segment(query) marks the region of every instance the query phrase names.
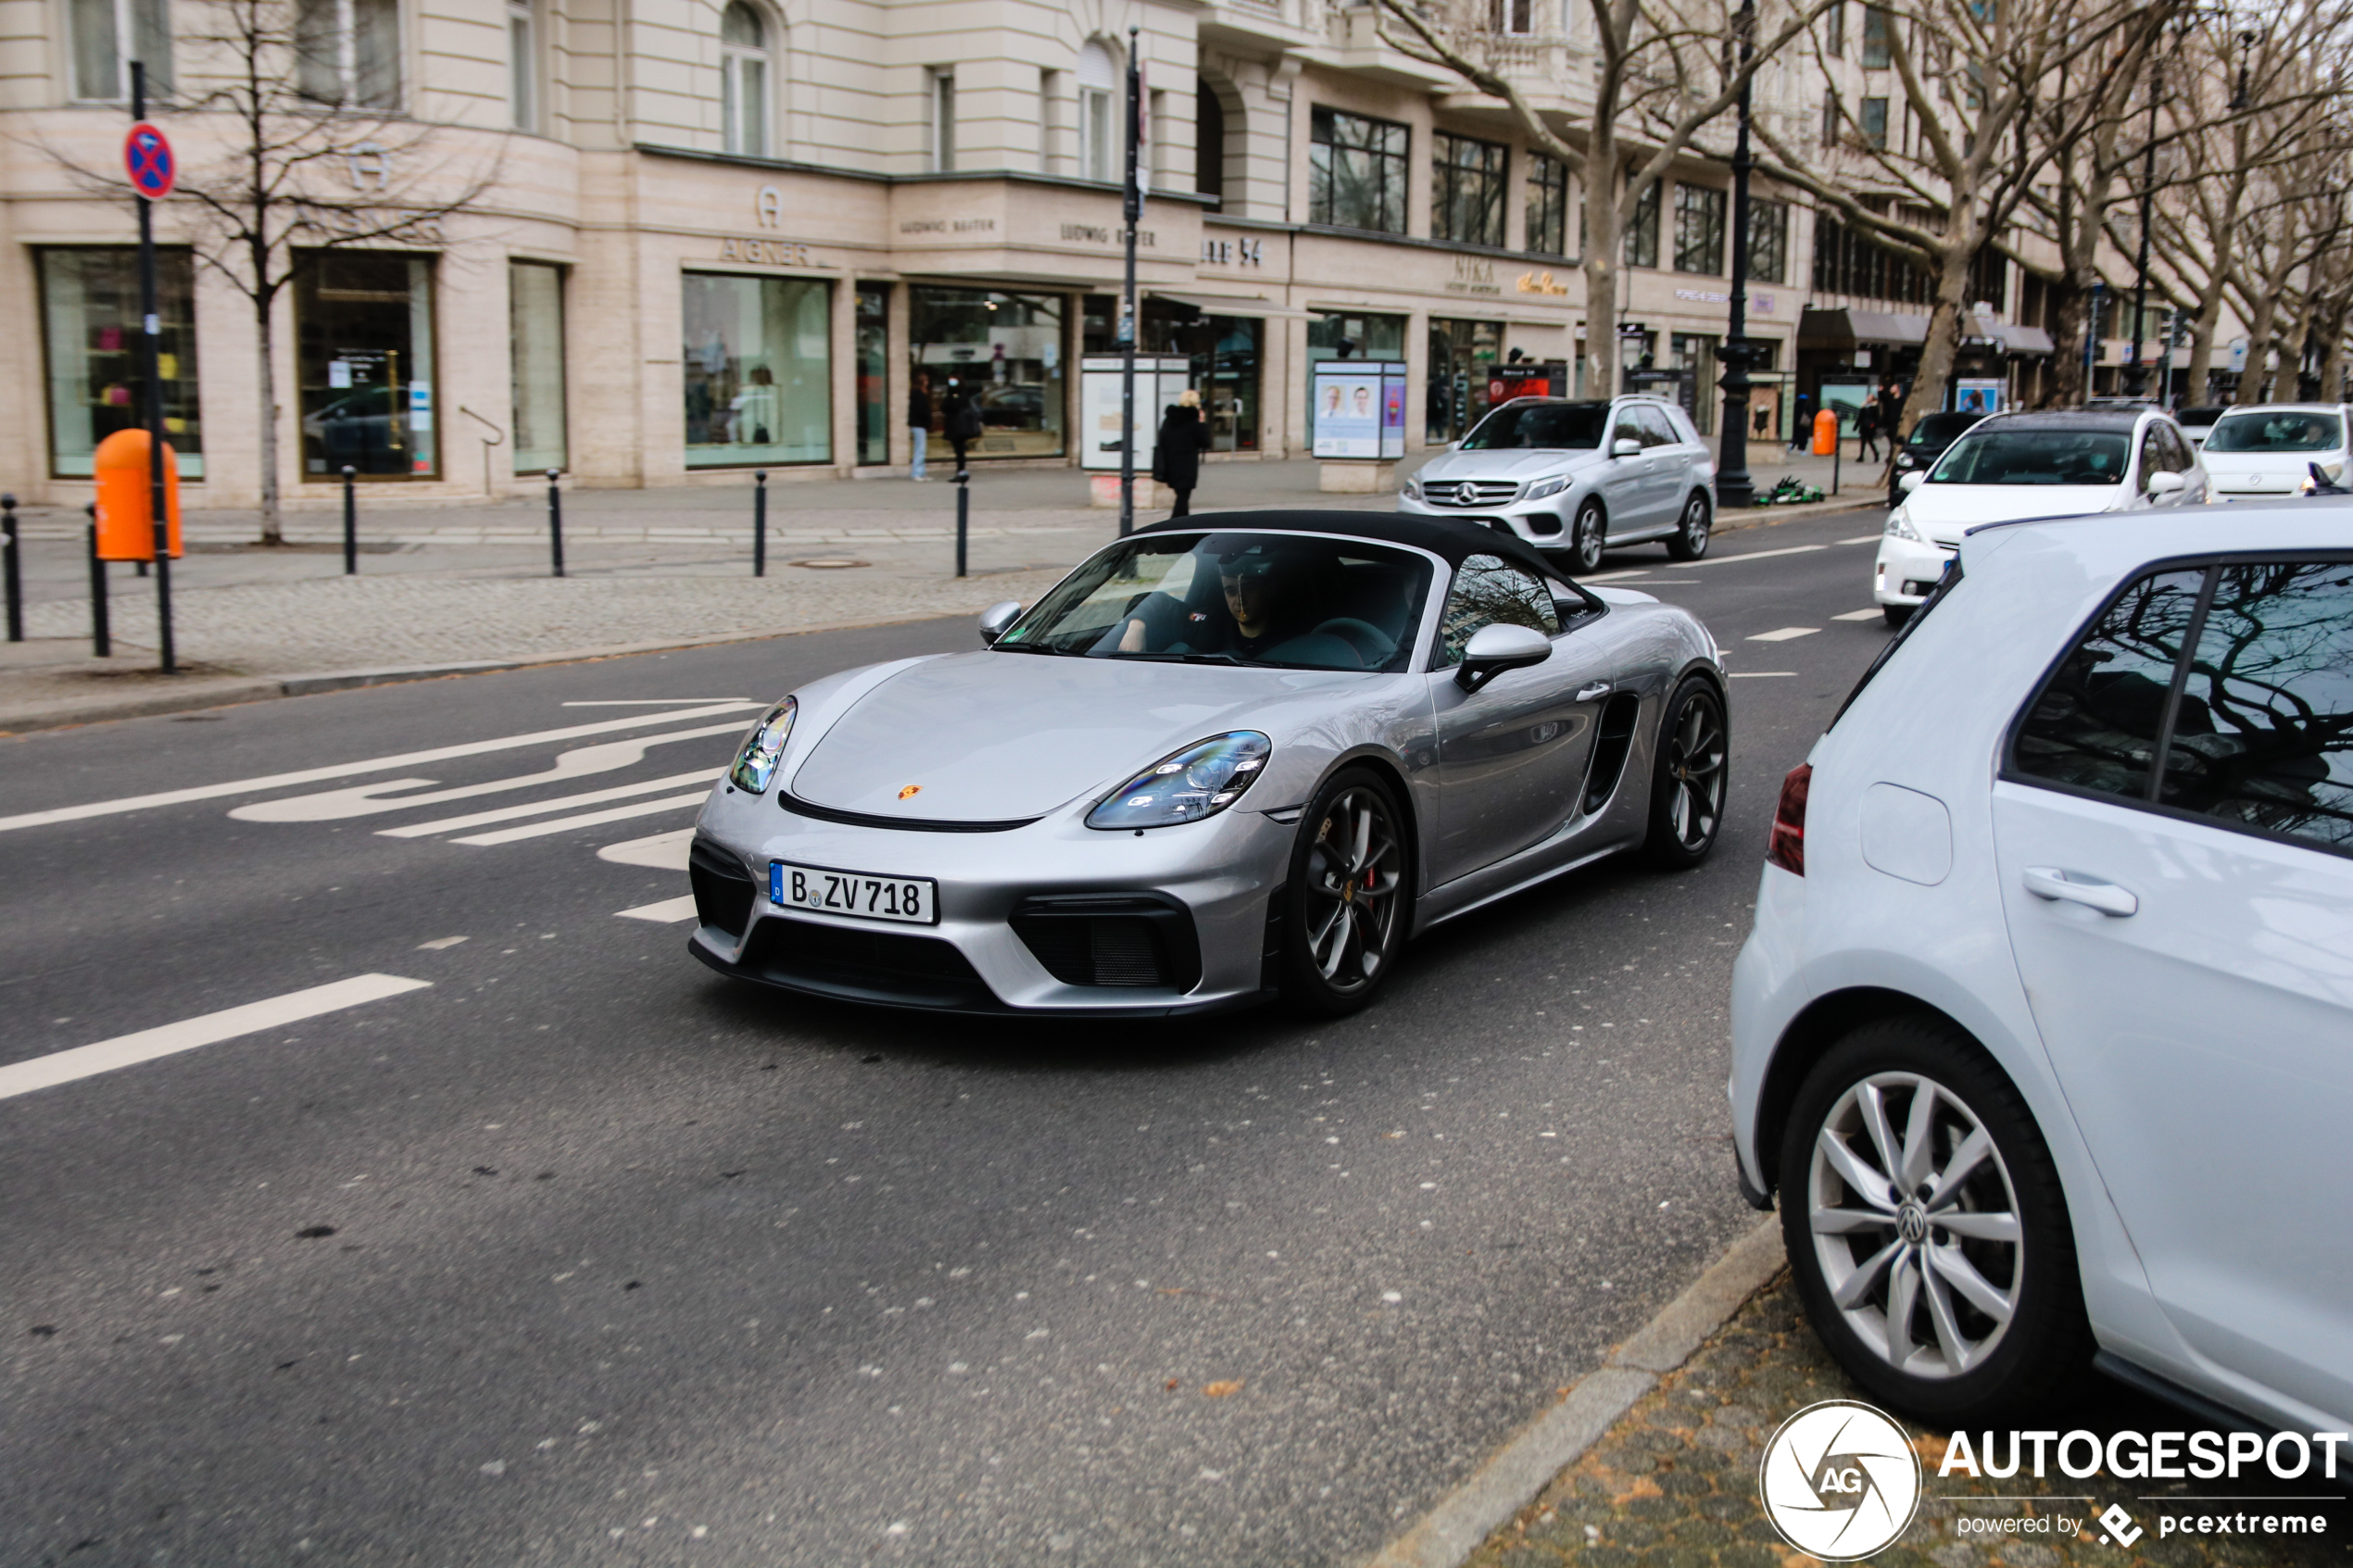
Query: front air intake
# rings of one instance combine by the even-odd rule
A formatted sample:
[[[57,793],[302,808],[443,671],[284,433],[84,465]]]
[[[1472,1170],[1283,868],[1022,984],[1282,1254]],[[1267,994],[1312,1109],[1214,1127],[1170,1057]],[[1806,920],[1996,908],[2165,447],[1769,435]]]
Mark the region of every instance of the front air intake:
[[[1069,985],[1190,991],[1201,978],[1198,945],[1189,911],[1174,901],[1151,895],[1065,895],[1035,897],[1023,901],[1011,917],[1012,927],[1041,966],[1056,979]]]
[[[741,938],[749,923],[757,888],[753,878],[736,857],[710,840],[697,838],[690,847],[688,872],[698,923]]]

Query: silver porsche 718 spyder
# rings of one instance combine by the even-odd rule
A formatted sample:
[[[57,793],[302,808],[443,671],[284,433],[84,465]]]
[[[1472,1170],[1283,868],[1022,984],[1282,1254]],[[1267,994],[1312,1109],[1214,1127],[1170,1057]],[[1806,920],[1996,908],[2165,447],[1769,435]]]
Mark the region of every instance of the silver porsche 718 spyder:
[[[1381,514],[1266,511],[1199,516],[1150,527],[1091,556],[1031,608],[1001,604],[982,618],[980,650],[887,662],[823,678],[783,698],[753,730],[702,811],[691,849],[695,956],[724,973],[797,992],[950,1012],[1169,1015],[1280,999],[1314,1012],[1344,1013],[1372,997],[1414,933],[1610,854],[1636,849],[1668,870],[1695,866],[1714,846],[1729,778],[1726,687],[1715,641],[1692,615],[1633,591],[1576,585],[1518,538],[1454,520]]]

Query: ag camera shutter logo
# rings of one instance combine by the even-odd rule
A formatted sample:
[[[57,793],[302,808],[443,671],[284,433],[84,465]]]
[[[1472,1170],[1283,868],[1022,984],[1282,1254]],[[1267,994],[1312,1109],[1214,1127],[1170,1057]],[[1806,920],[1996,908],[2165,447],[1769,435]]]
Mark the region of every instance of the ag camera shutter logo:
[[[1911,1524],[1924,1488],[1920,1462],[1902,1427],[1880,1410],[1856,1401],[1831,1400],[1806,1407],[1785,1422],[1768,1443],[1760,1467],[1759,1492],[1768,1517],[1781,1537],[1798,1550],[1827,1562],[1853,1562],[1873,1555],[1896,1540]]]

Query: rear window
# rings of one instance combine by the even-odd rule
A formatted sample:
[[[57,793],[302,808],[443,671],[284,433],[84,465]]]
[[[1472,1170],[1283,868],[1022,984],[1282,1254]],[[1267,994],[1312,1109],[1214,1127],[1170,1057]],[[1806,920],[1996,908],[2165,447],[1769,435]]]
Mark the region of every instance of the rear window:
[[[2216,453],[2298,454],[2334,451],[2343,445],[2343,427],[2338,416],[2320,412],[2273,412],[2235,413],[2217,420],[2206,442],[2206,450]]]
[[[1507,405],[1491,412],[1461,443],[1463,450],[1541,449],[1592,450],[1599,447],[1608,410],[1605,404],[1564,405],[1537,403]]]
[[[1915,427],[1908,440],[1910,445],[1944,445],[1982,420],[1982,416],[1975,413],[1944,411],[1925,414]]]
[[[2110,485],[2121,483],[2129,463],[2130,437],[2126,432],[2105,430],[1974,430],[1949,448],[1928,475],[1929,483],[2024,485]]]

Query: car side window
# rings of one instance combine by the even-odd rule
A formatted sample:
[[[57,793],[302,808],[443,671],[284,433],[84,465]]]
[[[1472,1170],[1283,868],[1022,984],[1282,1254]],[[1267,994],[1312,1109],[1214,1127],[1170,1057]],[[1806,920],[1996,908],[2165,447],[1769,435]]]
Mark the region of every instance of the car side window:
[[[1561,632],[1559,614],[1549,585],[1532,572],[1492,555],[1476,554],[1466,557],[1457,570],[1441,616],[1438,666],[1449,669],[1460,663],[1465,646],[1478,631],[1493,624],[1526,626],[1552,636]]]
[[[2151,481],[2158,472],[2170,471],[2166,459],[2167,455],[2162,437],[2162,425],[2152,423],[2144,432],[2140,446],[2139,484],[2144,494],[2151,493]]]
[[[1678,444],[1680,438],[1663,410],[1646,408],[1636,410],[1642,425],[1642,438],[1646,448]]]
[[[2266,563],[2221,566],[2196,647],[2167,750],[2158,803],[2230,823],[2353,853],[2353,561],[2329,563]]]
[[[2103,795],[2144,800],[2177,664],[2186,643],[2206,572],[2195,568],[2154,573],[2132,584],[2061,661],[2023,719],[2013,740],[2010,771],[2016,775]]]
[[[1643,433],[1641,426],[1638,408],[1630,406],[1622,406],[1616,411],[1611,436],[1612,447],[1617,440],[1630,439],[1639,442],[1643,441]]]
[[[2173,426],[2168,425],[2161,427],[2169,455],[2169,463],[2173,471],[2188,474],[2195,467],[2196,458],[2183,431]]]

